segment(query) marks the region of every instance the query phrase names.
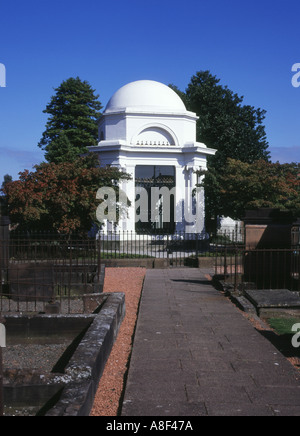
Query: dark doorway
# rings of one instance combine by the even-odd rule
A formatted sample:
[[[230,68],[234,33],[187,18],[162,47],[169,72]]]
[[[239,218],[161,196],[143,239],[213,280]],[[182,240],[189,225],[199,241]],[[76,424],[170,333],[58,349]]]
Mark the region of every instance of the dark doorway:
[[[136,202],[139,201],[142,192],[141,187],[147,194],[147,206],[145,211],[140,211],[141,207],[137,207],[136,212],[136,232],[140,234],[146,233],[151,234],[156,233],[173,234],[175,230],[175,188],[176,183],[175,174],[175,167],[171,166],[152,166],[138,165],[136,168],[135,182],[136,192]]]

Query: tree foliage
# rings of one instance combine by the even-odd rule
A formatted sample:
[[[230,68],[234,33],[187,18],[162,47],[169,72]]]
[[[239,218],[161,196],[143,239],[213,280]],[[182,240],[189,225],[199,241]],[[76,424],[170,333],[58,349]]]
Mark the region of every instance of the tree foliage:
[[[265,207],[278,209],[291,212],[295,217],[300,216],[300,164],[293,163],[289,164],[272,163],[261,159],[251,164],[234,159],[228,159],[227,164],[227,171],[218,178],[215,170],[211,169],[206,173],[203,185],[208,191],[212,190],[218,193],[218,203],[210,204],[213,213],[217,214],[219,210],[223,210],[224,214],[236,219],[241,219],[244,215],[246,209],[255,209]]]
[[[226,168],[226,162],[228,158],[234,158],[246,162],[251,163],[261,159],[269,160],[268,145],[263,121],[265,117],[266,111],[261,109],[256,109],[252,106],[243,104],[244,97],[240,97],[226,86],[220,85],[220,79],[213,75],[208,71],[201,71],[196,73],[191,79],[185,92],[180,91],[175,85],[171,87],[183,100],[188,110],[195,112],[199,117],[197,124],[197,140],[206,144],[207,146],[218,150],[215,157],[209,157],[209,165],[223,172]]]
[[[45,151],[45,157],[48,162],[58,163],[74,161],[79,155],[87,152],[87,146],[97,145],[98,131],[97,120],[100,116],[101,104],[98,100],[98,96],[88,83],[78,78],[70,78],[62,83],[59,87],[55,89],[56,92],[43,112],[49,115],[48,121],[44,132],[38,146]]]
[[[21,229],[32,230],[54,230],[66,233],[79,232],[83,233],[89,231],[91,227],[96,221],[96,210],[99,203],[96,199],[97,190],[102,187],[110,187],[117,189],[119,180],[128,180],[130,176],[112,167],[100,168],[96,155],[88,154],[87,156],[78,158],[72,162],[56,163],[43,163],[35,167],[35,171],[30,172],[27,170],[21,173],[19,180],[7,183],[3,189],[8,201],[9,213],[12,222],[19,223]]]
[[[2,188],[8,183],[12,182],[13,181],[13,177],[11,175],[7,174],[5,174],[3,180],[2,184]]]
[[[1,192],[5,186],[9,183],[13,181],[13,177],[11,175],[7,174],[5,174],[3,180],[2,185],[0,192],[0,216],[6,216],[8,212],[7,198],[6,197],[3,192],[3,191]]]
[[[211,228],[210,220],[219,215],[228,215],[232,217],[242,218],[234,210],[227,206],[231,201],[227,203],[223,201],[224,194],[223,189],[230,194],[230,188],[234,185],[234,181],[230,177],[236,177],[236,173],[230,174],[235,169],[228,165],[228,159],[234,159],[249,165],[261,160],[269,163],[269,154],[265,128],[263,123],[266,114],[265,110],[244,104],[244,98],[233,92],[226,86],[222,86],[219,79],[208,71],[199,71],[191,79],[184,93],[175,86],[171,85],[172,89],[182,98],[188,110],[195,112],[199,117],[197,124],[197,141],[205,143],[208,147],[217,149],[216,156],[208,156],[208,171],[205,184],[206,218],[207,227]],[[252,194],[260,196],[259,188]],[[229,194],[227,199],[233,201]]]

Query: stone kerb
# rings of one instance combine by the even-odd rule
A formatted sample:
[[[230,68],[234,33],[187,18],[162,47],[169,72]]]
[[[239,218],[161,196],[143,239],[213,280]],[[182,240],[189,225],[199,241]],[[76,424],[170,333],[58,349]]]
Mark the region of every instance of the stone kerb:
[[[125,295],[121,293],[106,294],[107,298],[99,313],[95,318],[65,369],[65,373],[61,376],[66,384],[59,401],[55,406],[46,413],[46,416],[89,416],[92,407],[98,384],[103,372],[105,365],[117,336],[121,324],[125,316]]]

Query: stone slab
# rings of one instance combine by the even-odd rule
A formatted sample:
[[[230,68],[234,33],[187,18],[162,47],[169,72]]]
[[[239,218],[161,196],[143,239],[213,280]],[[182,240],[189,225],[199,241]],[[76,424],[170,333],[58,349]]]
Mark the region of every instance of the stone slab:
[[[300,299],[299,295],[290,291],[286,289],[280,289],[278,290],[249,290],[245,291],[246,297],[258,308],[294,308],[300,309]]]

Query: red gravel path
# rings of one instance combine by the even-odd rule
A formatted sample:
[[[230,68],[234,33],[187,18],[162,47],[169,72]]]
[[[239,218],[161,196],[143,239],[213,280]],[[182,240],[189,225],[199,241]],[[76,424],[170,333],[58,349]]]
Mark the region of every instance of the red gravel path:
[[[104,292],[125,292],[126,315],[107,363],[96,394],[92,411],[90,416],[117,416],[119,406],[119,402],[123,389],[123,383],[124,375],[127,369],[128,360],[131,352],[133,335],[136,322],[138,308],[146,269],[142,268],[106,268],[104,288]]]

